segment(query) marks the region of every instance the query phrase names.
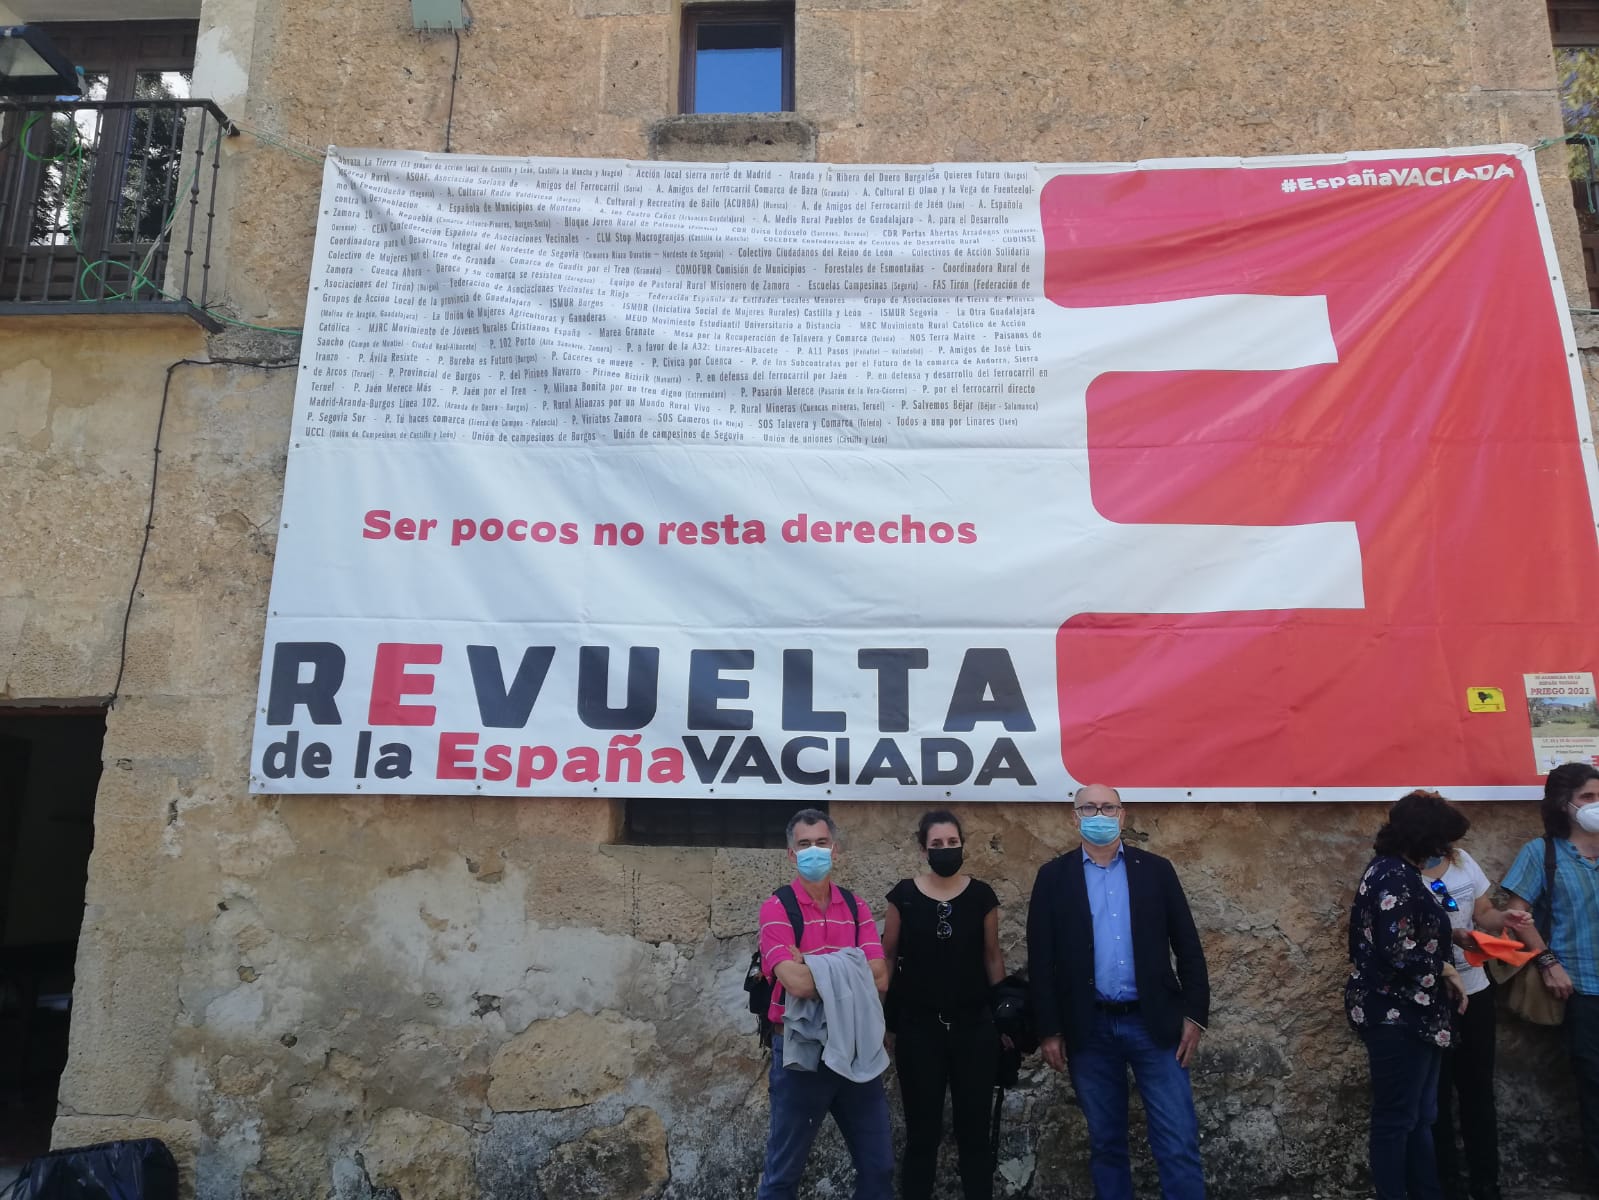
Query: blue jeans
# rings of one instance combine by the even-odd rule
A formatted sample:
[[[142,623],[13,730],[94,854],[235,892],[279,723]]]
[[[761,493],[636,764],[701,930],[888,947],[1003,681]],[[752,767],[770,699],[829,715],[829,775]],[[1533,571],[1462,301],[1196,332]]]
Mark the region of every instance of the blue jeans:
[[[1437,1087],[1443,1051],[1403,1026],[1379,1024],[1362,1031],[1369,1058],[1372,1093],[1369,1150],[1373,1187],[1378,1200],[1438,1200],[1442,1195],[1438,1180],[1432,1132],[1437,1110]]]
[[[1096,1200],[1133,1200],[1128,1140],[1128,1067],[1132,1071],[1145,1107],[1149,1141],[1166,1200],[1202,1200],[1205,1194],[1196,1117],[1188,1071],[1175,1061],[1176,1045],[1156,1045],[1139,1014],[1117,1015],[1099,1013],[1092,1033],[1069,1056],[1068,1065],[1072,1082],[1087,1122],[1090,1145],[1090,1169]]]
[[[784,1069],[781,1034],[773,1036],[769,1075],[770,1121],[767,1149],[757,1200],[794,1200],[809,1153],[824,1116],[831,1113],[849,1149],[856,1174],[853,1200],[891,1200],[894,1163],[887,1101],[880,1077],[865,1083],[852,1082],[822,1065],[815,1072]]]

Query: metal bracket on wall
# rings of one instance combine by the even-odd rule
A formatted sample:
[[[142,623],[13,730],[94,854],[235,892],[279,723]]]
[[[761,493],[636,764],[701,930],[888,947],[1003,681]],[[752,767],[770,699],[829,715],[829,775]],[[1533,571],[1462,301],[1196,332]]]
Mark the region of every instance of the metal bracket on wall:
[[[422,33],[465,30],[470,22],[463,10],[462,0],[411,0],[413,28]]]

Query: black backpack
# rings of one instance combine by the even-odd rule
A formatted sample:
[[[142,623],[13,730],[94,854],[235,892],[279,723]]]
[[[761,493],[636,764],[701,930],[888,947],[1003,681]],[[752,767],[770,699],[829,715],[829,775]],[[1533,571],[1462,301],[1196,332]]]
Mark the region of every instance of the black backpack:
[[[762,970],[761,952],[758,946],[752,953],[743,986],[748,998],[748,1010],[758,1018],[758,1034],[760,1046],[769,1048],[776,1027],[768,1015],[773,989],[773,981],[766,978]],[[772,893],[780,902],[794,932],[796,948],[803,937],[804,920],[795,891],[791,884],[784,884]],[[841,887],[840,891],[850,911],[854,924],[856,945],[859,945],[859,908],[856,896],[850,891]]]

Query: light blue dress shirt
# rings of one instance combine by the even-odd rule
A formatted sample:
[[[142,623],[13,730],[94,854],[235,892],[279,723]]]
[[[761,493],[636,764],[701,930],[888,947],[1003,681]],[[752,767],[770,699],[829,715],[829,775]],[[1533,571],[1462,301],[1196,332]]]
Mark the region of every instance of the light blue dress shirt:
[[[1100,867],[1084,850],[1083,857],[1085,880],[1091,913],[1094,944],[1094,978],[1096,991],[1100,999],[1115,1002],[1133,1001],[1138,998],[1134,966],[1128,885],[1124,848],[1119,846],[1116,854],[1107,867]]]

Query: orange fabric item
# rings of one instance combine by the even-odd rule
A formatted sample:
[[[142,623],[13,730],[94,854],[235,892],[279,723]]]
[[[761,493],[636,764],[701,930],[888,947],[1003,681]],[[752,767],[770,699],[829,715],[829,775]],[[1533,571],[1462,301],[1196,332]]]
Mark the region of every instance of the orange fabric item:
[[[1479,949],[1464,949],[1464,957],[1469,966],[1480,966],[1490,958],[1506,962],[1518,967],[1535,957],[1540,951],[1529,949],[1516,939],[1490,935],[1480,931],[1473,931]]]

